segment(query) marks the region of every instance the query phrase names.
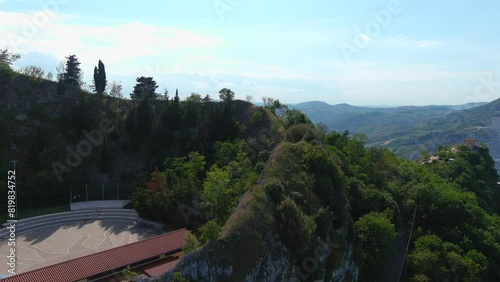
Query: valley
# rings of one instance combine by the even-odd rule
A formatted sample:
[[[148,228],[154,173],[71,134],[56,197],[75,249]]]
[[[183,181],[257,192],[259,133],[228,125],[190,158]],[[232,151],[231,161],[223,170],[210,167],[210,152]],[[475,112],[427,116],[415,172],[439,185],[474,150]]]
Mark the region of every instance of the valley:
[[[498,168],[500,168],[500,99],[489,103],[478,103],[455,106],[411,106],[388,108],[357,107],[345,104],[329,105],[323,102],[307,102],[289,106],[298,109],[307,114],[313,122],[325,124],[331,130],[342,132],[347,129],[353,134],[366,134],[368,146],[387,148],[399,155],[412,159],[418,158],[422,152],[434,153],[439,146],[453,145],[462,143],[466,138],[474,138],[488,146]]]

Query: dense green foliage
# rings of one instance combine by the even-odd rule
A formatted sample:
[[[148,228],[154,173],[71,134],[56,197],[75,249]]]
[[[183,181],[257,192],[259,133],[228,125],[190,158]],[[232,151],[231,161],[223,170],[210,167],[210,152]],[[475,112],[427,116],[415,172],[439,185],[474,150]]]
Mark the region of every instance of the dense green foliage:
[[[178,208],[179,203],[188,203],[193,206],[190,200],[197,199],[206,172],[215,162],[216,142],[231,142],[237,138],[243,139],[264,125],[242,127],[239,122],[252,105],[243,101],[215,102],[192,99],[181,101],[177,94],[172,100],[162,101],[147,99],[130,101],[83,92],[75,87],[58,87],[64,84],[45,81],[41,84],[36,84],[29,78],[9,70],[9,76],[0,80],[1,95],[9,95],[10,102],[27,105],[26,112],[22,119],[16,120],[17,111],[15,107],[8,111],[0,110],[0,115],[5,122],[0,125],[0,132],[4,133],[0,139],[1,165],[6,172],[11,160],[18,159],[18,169],[22,169],[24,177],[18,179],[20,209],[37,208],[68,203],[70,187],[80,195],[85,195],[85,184],[89,182],[89,191],[101,186],[101,179],[105,179],[106,190],[119,182],[124,191],[135,187],[134,180],[143,187],[142,172],[150,173],[156,167],[167,174],[168,187],[173,189],[168,196],[178,196],[182,199],[173,205],[166,203],[154,213],[144,215],[158,219],[160,214],[166,211],[178,213],[163,221],[185,224]],[[201,174],[193,176],[188,168],[183,168],[175,158],[187,158],[190,152],[198,152],[206,161]],[[91,134],[91,148],[86,156],[76,154],[82,143],[88,141]],[[243,166],[231,164],[234,168],[251,170],[260,161],[256,156]],[[65,96],[52,95],[56,87],[65,91]],[[103,122],[110,124],[111,131],[100,131]],[[158,201],[167,196],[162,194],[146,201]],[[8,101],[4,98],[0,103],[5,110]],[[25,89],[32,89],[29,95],[24,93]],[[233,161],[239,161],[235,153]],[[230,185],[237,185],[235,179]],[[116,197],[116,193],[106,198]],[[218,167],[230,165],[225,163]]]
[[[500,278],[498,270],[500,230],[497,204],[500,200],[498,178],[493,161],[486,147],[480,146],[474,149],[464,146],[442,148],[439,152],[440,160],[423,164],[399,158],[386,149],[365,149],[366,136],[350,137],[347,131],[342,134],[334,132],[322,136],[312,125],[300,124],[288,129],[284,137],[285,142],[279,145],[272,157],[276,162],[263,174],[266,180],[263,186],[270,198],[277,204],[276,217],[280,236],[298,260],[314,250],[314,242],[306,239],[306,233],[322,236],[332,233],[324,230],[338,228],[349,222],[350,215],[354,221],[354,240],[356,255],[360,267],[362,280],[372,280],[392,266],[386,264],[396,251],[398,233],[403,234],[410,230],[402,223],[411,221],[413,212],[416,208],[415,230],[408,258],[408,277],[418,281],[450,281],[456,279],[467,281],[493,281]],[[439,239],[444,248],[438,252],[422,242],[429,236]],[[316,224],[305,225],[307,217],[314,218]],[[348,208],[348,215],[343,208],[347,204]],[[404,258],[400,257],[399,266]]]
[[[306,115],[268,97],[264,109],[234,99],[234,92],[229,89],[219,91],[220,102],[212,102],[210,97],[193,93],[184,101],[180,100],[178,90],[172,99],[157,100],[156,84],[152,78],[138,78],[132,101],[127,102],[115,98],[81,92],[65,95],[65,101],[39,107],[33,98],[25,95],[14,78],[12,70],[0,69],[0,90],[31,102],[26,111],[27,119],[37,125],[26,132],[13,134],[12,140],[5,139],[13,126],[23,124],[0,106],[0,115],[9,122],[0,124],[0,167],[5,171],[12,155],[11,144],[18,144],[25,164],[25,177],[19,181],[21,205],[37,207],[67,203],[67,186],[82,183],[97,173],[110,178],[130,183],[135,188],[132,197],[134,208],[144,217],[166,223],[169,228],[187,227],[193,232],[188,235],[185,252],[195,252],[207,246],[217,246],[218,241],[233,242],[253,255],[242,256],[243,263],[265,253],[264,234],[275,232],[289,251],[293,265],[300,266],[305,259],[314,257],[321,240],[335,243],[329,255],[301,280],[330,279],[333,272],[341,267],[341,259],[352,250],[362,281],[375,280],[397,260],[399,267],[405,258],[393,257],[406,250],[398,249],[409,230],[408,222],[415,222],[409,246],[407,278],[413,281],[500,281],[500,191],[498,175],[487,147],[447,146],[439,148],[436,156],[424,156],[417,162],[400,158],[387,149],[367,148],[367,136],[325,131],[322,125],[314,125]],[[88,132],[98,128],[102,120],[111,120],[114,130],[102,133],[102,141],[69,172],[65,172],[63,182],[58,182],[58,174],[51,165],[56,160],[64,162],[66,158],[66,146],[73,146],[88,136]],[[133,173],[116,170],[118,157],[122,157],[121,163],[134,160],[137,164]],[[68,59],[67,74],[76,72],[77,61]],[[239,279],[248,273],[238,273],[235,266],[235,274]],[[184,278],[179,273],[174,276],[181,282]],[[20,75],[18,81],[32,81]],[[216,253],[220,257],[234,254]],[[237,255],[241,250],[230,249]]]
[[[465,252],[458,246],[449,242],[443,242],[437,235],[424,235],[416,240],[414,244],[414,249],[408,258],[411,269],[416,273],[412,280],[420,281],[423,279],[429,279],[426,281],[449,281],[458,279],[460,281],[482,281],[487,278],[484,274],[489,264],[486,257],[480,252],[474,249]]]
[[[361,265],[367,273],[375,273],[380,268],[384,267],[384,261],[394,250],[397,237],[394,224],[391,221],[392,216],[388,216],[382,213],[370,212],[370,213],[363,215],[355,224],[359,239],[358,246],[362,252]]]

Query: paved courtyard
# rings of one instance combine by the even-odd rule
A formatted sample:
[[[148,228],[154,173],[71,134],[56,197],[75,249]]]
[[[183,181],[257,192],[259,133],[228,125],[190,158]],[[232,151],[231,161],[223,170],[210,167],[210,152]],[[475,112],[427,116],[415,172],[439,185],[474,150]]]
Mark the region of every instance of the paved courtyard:
[[[40,228],[17,235],[16,240],[16,274],[54,264],[119,246],[131,243],[153,236],[163,234],[161,230],[152,227],[141,223],[137,224],[122,221],[104,220],[96,220],[98,221],[87,222],[83,221],[61,226]],[[8,274],[7,256],[10,248],[6,242],[0,242],[0,274]]]

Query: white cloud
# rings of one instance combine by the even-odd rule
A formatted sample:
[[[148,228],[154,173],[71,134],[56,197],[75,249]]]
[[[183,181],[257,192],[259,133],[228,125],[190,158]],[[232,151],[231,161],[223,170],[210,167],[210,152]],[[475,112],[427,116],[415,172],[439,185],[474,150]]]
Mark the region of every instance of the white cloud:
[[[300,89],[294,88],[290,88],[286,90],[287,92],[294,93],[300,93],[305,91],[305,89],[301,88]]]
[[[336,70],[335,74],[332,70],[330,73],[332,80],[340,81],[344,83],[348,83],[357,84],[367,82],[417,82],[447,79],[453,79],[469,77],[473,77],[476,72],[441,69],[436,65],[430,64],[388,63],[384,62],[364,61],[355,61],[348,63],[342,60],[318,60],[311,62],[326,69]]]
[[[195,82],[194,84],[197,89],[206,89],[208,87],[208,83],[204,82]]]
[[[110,26],[92,26],[76,24],[72,21],[73,17],[48,11],[38,11],[30,13],[21,13],[0,11],[0,38],[6,41],[10,50],[21,53],[36,52],[47,54],[60,59],[69,54],[77,53],[82,65],[86,63],[92,63],[100,58],[104,58],[110,63],[129,61],[139,57],[161,55],[170,52],[194,49],[215,47],[222,44],[222,40],[214,36],[180,28],[152,25],[139,22],[130,22],[125,24]],[[193,62],[207,59],[198,56]]]
[[[444,44],[440,41],[424,41],[419,43],[418,42],[417,48],[439,48],[443,46]]]
[[[230,88],[235,86],[236,84],[232,82],[219,82],[217,85],[218,87],[223,88]]]
[[[250,81],[246,81],[246,80],[242,82],[242,86],[245,87],[254,88],[259,86],[255,83]]]

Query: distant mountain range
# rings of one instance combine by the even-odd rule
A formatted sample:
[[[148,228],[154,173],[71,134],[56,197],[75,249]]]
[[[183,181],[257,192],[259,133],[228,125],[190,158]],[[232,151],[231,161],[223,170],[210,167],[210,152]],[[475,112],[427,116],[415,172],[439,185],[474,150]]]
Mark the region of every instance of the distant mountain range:
[[[344,104],[332,105],[319,101],[315,101],[289,105],[290,108],[295,108],[304,112],[316,123],[321,122],[327,125],[329,129],[339,132],[346,130],[353,134],[364,133],[369,137],[368,145],[372,146],[388,148],[402,156],[412,159],[416,159],[424,149],[431,153],[439,146],[461,143],[466,138],[477,138],[479,142],[485,143],[490,149],[490,153],[495,160],[497,169],[500,168],[500,99],[487,103],[473,103],[462,105],[439,105],[421,106],[383,107],[361,107]]]

